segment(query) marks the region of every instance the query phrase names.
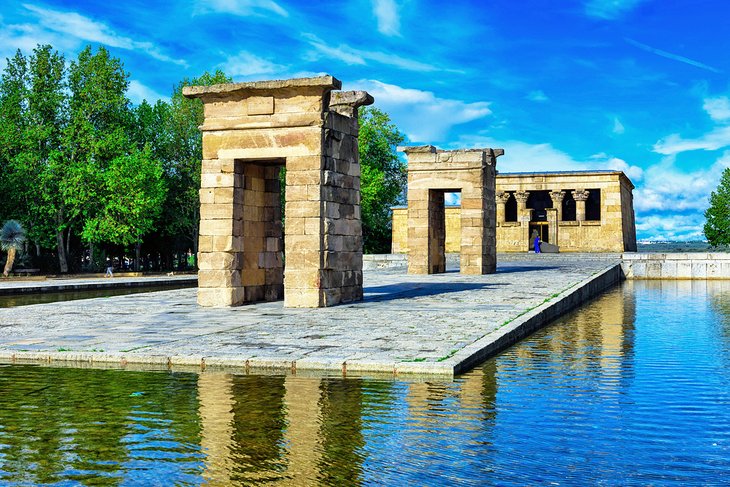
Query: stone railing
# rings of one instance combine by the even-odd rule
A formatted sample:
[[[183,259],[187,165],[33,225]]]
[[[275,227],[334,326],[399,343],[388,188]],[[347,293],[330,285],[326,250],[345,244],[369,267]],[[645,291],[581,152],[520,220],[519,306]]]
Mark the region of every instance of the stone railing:
[[[622,258],[622,269],[627,279],[730,279],[730,253],[623,253]]]

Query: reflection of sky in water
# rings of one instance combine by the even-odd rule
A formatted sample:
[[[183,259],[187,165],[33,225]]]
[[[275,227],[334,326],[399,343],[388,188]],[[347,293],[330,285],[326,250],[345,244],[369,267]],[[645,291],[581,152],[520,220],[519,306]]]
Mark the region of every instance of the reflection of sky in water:
[[[101,485],[199,485],[253,485],[271,481],[281,485],[346,484],[433,485],[458,483],[467,485],[588,484],[719,484],[730,469],[730,308],[730,282],[629,282],[454,381],[349,379],[234,375],[210,372],[200,375],[177,373],[150,373],[13,366],[0,369],[0,485],[97,483]]]

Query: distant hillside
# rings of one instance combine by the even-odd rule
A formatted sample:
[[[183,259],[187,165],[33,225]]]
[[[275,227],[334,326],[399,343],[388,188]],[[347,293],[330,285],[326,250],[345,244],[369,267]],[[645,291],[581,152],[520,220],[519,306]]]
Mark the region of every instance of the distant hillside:
[[[638,242],[637,247],[638,252],[655,252],[659,253],[682,252],[725,252],[730,251],[730,249],[724,248],[712,248],[707,242],[699,241],[678,242],[676,241],[668,241],[664,242]]]

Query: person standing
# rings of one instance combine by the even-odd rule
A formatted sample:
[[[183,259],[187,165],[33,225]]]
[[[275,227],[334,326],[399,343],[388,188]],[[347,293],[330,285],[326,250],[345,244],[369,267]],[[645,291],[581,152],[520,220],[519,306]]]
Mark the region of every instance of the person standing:
[[[535,253],[541,253],[540,245],[541,243],[539,235],[536,231],[535,233],[534,242],[534,249]]]
[[[106,262],[106,273],[104,277],[108,277],[113,278],[113,263],[111,259],[107,257]]]

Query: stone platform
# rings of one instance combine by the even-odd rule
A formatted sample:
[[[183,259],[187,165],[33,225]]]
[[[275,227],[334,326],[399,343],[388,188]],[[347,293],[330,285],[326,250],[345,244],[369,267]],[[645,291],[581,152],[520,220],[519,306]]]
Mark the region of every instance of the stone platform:
[[[84,364],[144,364],[154,367],[165,366],[228,367],[249,371],[293,371],[318,370],[341,374],[376,372],[452,375],[464,371],[621,280],[620,259],[610,254],[602,258],[583,258],[577,255],[545,255],[525,254],[500,261],[496,275],[461,275],[453,270],[444,274],[412,276],[397,268],[365,271],[365,301],[327,308],[313,309],[284,308],[281,301],[226,308],[203,308],[197,305],[195,288],[0,309],[0,360],[6,362],[27,360]]]

